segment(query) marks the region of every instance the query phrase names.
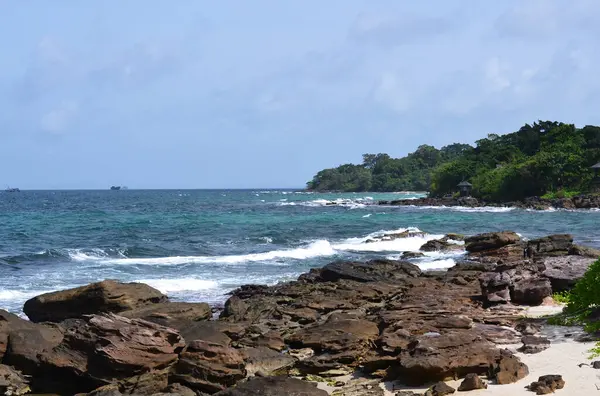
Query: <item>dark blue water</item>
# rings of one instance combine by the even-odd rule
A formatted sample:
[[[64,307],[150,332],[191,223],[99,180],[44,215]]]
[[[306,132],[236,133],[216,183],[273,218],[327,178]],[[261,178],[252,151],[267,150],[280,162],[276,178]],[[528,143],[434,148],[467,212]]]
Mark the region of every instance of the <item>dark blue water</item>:
[[[412,194],[309,194],[290,191],[221,190],[217,191],[148,191],[126,190],[119,191],[25,191],[18,193],[0,193],[0,306],[18,312],[26,299],[43,292],[72,287],[107,278],[147,282],[178,300],[219,302],[224,300],[226,292],[244,283],[272,283],[293,278],[312,267],[321,266],[337,258],[365,259],[375,257],[397,257],[401,251],[416,250],[427,240],[448,232],[471,234],[505,229],[517,231],[527,238],[554,233],[573,233],[579,242],[600,248],[600,238],[596,230],[600,220],[600,211],[556,211],[539,212],[499,209],[384,207],[369,205],[374,200],[416,196]],[[383,232],[408,228],[415,227],[431,234],[425,237],[366,244],[366,239]],[[416,263],[425,268],[443,268],[452,265],[457,256],[432,253]]]

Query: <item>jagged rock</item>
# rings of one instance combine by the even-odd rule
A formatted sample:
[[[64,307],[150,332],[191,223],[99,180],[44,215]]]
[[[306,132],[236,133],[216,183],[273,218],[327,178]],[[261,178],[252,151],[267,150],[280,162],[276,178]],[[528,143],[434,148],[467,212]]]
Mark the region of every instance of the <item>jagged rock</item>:
[[[568,254],[571,255],[581,256],[596,259],[600,258],[600,250],[589,247],[577,245],[573,244],[569,249]]]
[[[167,301],[167,297],[155,289],[147,285],[139,283],[123,283],[110,280],[100,282],[72,289],[43,294],[26,301],[23,310],[32,322],[58,322],[71,318],[78,318],[88,314],[95,314],[109,312],[117,313],[138,308],[143,306]]]
[[[328,396],[327,392],[316,387],[316,384],[289,377],[256,377],[234,387],[215,394],[215,396],[280,396],[284,395],[289,396]]]
[[[195,322],[209,319],[212,315],[210,307],[207,303],[166,302],[168,303],[160,303],[142,307],[132,310],[121,312],[120,315],[125,317],[142,319],[181,331]]]
[[[211,393],[215,393],[225,389],[235,384],[246,376],[246,372],[243,357],[239,350],[223,345],[200,340],[196,340],[190,342],[179,356],[179,360],[172,370],[172,379],[185,385],[195,390]]]
[[[476,323],[473,327],[473,330],[489,341],[499,345],[513,344],[517,343],[522,339],[519,335],[514,329],[504,326],[489,324]]]
[[[271,375],[275,373],[283,374],[282,371],[291,368],[297,360],[288,354],[282,354],[265,347],[258,348],[244,348],[239,350],[245,363],[245,368],[248,376],[256,375],[256,373],[260,372],[264,375]]]
[[[92,315],[64,322],[66,328],[63,340],[51,350],[39,353],[39,369],[46,377],[33,376],[33,386],[47,392],[68,393],[85,392],[110,383],[121,382],[123,387],[127,388],[129,384],[140,383],[147,392],[155,386],[152,393],[162,390],[166,385],[166,370],[177,361],[179,351],[184,345],[180,336],[176,331],[153,323],[138,319],[129,319],[109,313],[100,315]],[[54,383],[47,377],[53,377]]]
[[[384,389],[380,387],[380,380],[368,380],[360,378],[362,379],[351,380],[341,388],[333,391],[332,396],[384,396],[385,394]]]
[[[541,330],[540,326],[534,323],[529,322],[525,321],[522,321],[515,326],[515,330],[519,332],[524,336],[529,335],[533,335],[538,334]]]
[[[152,370],[118,381],[120,391],[126,394],[139,395],[149,395],[161,392],[167,388],[170,368],[165,368],[167,369]]]
[[[497,384],[501,385],[506,384],[514,383],[527,376],[529,373],[528,367],[515,356],[507,350],[503,350],[500,357],[495,364],[491,365],[490,368],[489,378],[495,379]]]
[[[582,278],[588,268],[596,259],[580,256],[563,256],[561,257],[549,257],[544,259],[542,263],[545,269],[542,274],[550,280],[553,292],[559,292],[572,289],[577,281]]]
[[[435,320],[435,324],[437,328],[460,329],[470,329],[473,325],[473,320],[465,315],[453,315],[451,316],[447,316],[439,317]]]
[[[545,375],[538,378],[538,381],[533,382],[527,387],[530,391],[534,392],[538,395],[553,393],[555,390],[564,388],[565,382],[560,375]]]
[[[516,243],[520,241],[520,237],[516,233],[509,231],[502,232],[496,232],[481,234],[469,237],[465,239],[465,249],[471,253],[500,248],[507,245]]]
[[[340,279],[346,279],[361,282],[388,281],[400,280],[401,279],[418,277],[421,273],[419,267],[411,263],[404,261],[385,260],[382,259],[378,260],[372,260],[365,263],[340,261],[326,265],[320,272],[320,279],[327,282],[334,282]]]
[[[512,280],[509,274],[502,272],[486,272],[488,273],[483,273],[479,279],[481,288],[481,291],[485,301],[489,303],[505,303],[510,302],[510,287],[512,284]]]
[[[431,387],[425,392],[424,396],[444,396],[455,393],[455,389],[443,382],[438,382]]]
[[[29,393],[30,391],[28,382],[23,375],[19,371],[15,370],[11,367],[1,364],[0,365],[0,394],[2,395],[17,396]]]
[[[572,246],[573,242],[573,236],[568,234],[556,234],[537,239],[530,240],[527,245],[533,248],[536,255],[554,255],[559,254],[564,255],[568,254],[569,251]]]
[[[468,373],[465,377],[461,384],[459,385],[458,390],[460,392],[464,391],[468,391],[480,389],[487,389],[487,385],[478,375],[473,373]]]
[[[524,279],[514,284],[511,288],[511,298],[512,302],[519,304],[535,306],[541,304],[544,299],[545,298],[552,295],[552,287],[549,279],[545,278],[532,278],[530,279]]]
[[[455,243],[450,243],[446,241],[442,240],[430,240],[421,246],[419,250],[426,252],[430,252],[439,251],[444,252],[453,251],[457,251],[464,250],[462,246]]]
[[[550,341],[546,337],[538,336],[529,335],[522,337],[523,346],[519,348],[519,351],[528,354],[535,354],[544,351],[550,347]]]
[[[411,259],[420,258],[425,256],[424,253],[418,252],[414,252],[408,251],[402,253],[401,258],[402,260],[406,260]]]

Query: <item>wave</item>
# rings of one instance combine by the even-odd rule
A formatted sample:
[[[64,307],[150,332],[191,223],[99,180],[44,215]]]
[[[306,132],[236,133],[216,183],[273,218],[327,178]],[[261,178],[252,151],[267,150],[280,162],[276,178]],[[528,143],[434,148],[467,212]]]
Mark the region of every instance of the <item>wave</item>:
[[[335,206],[351,208],[351,209],[362,208],[369,205],[373,205],[374,203],[373,197],[365,197],[363,198],[356,198],[352,199],[344,198],[339,198],[332,200],[323,199],[319,199],[308,201],[284,201],[278,202],[278,206],[294,206],[317,207],[326,207]]]
[[[145,279],[135,280],[134,282],[147,284],[155,288],[161,292],[168,295],[169,293],[187,291],[199,291],[217,288],[219,284],[215,281],[198,279],[196,278],[175,278],[171,279]]]
[[[472,212],[476,213],[478,212],[485,213],[483,212],[495,213],[499,213],[510,212],[518,208],[513,207],[494,207],[490,206],[480,207],[451,206],[425,206],[409,205],[397,207],[407,207],[419,209],[440,210],[447,210],[461,212]]]

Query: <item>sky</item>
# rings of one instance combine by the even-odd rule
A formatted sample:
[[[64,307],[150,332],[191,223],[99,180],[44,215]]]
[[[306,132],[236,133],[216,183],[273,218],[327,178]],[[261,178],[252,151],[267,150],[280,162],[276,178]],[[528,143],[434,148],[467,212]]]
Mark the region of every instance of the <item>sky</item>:
[[[114,0],[92,1],[68,0],[0,0],[0,184],[28,189],[104,189],[116,184],[137,188],[300,188],[320,169],[361,160],[361,154],[385,152],[400,157],[427,143],[438,147],[455,142],[471,143],[489,133],[508,133],[539,119],[574,123],[578,126],[600,123],[600,8],[595,0],[427,0],[304,0],[200,1]]]

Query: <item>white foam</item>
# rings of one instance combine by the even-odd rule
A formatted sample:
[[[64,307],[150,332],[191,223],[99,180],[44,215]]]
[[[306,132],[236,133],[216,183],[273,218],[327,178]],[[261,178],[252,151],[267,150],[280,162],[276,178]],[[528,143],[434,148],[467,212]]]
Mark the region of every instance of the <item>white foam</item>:
[[[0,302],[9,301],[17,301],[26,300],[39,295],[49,292],[49,290],[39,291],[40,290],[34,291],[10,290],[0,290]]]
[[[372,214],[367,214],[361,217],[366,218],[372,217],[371,216]]]
[[[450,258],[447,259],[421,262],[415,263],[419,268],[424,271],[433,270],[447,269],[453,267],[456,263],[454,259]]]
[[[409,205],[410,207],[415,208],[424,209],[443,210],[447,210],[461,212],[472,212],[476,213],[479,212],[500,213],[509,212],[517,209],[513,207],[493,207],[489,206],[483,207],[475,207],[453,206],[423,206]]]
[[[135,282],[143,283],[151,286],[157,289],[161,292],[168,295],[169,293],[187,291],[199,291],[217,288],[218,286],[217,282],[209,280],[205,280],[194,278],[176,278],[172,279],[146,279],[136,280]]]
[[[421,232],[418,228],[412,227],[389,231],[378,231],[361,238],[350,238],[338,244],[334,244],[333,248],[337,250],[347,251],[368,252],[393,252],[418,251],[423,244],[430,240],[443,237],[443,235],[434,235],[426,234],[423,236],[416,236],[403,238],[399,238],[392,240],[376,240],[382,236],[406,232]],[[367,243],[370,239],[375,242]]]
[[[309,201],[305,201],[279,202],[278,204],[281,206],[297,206],[295,205],[310,207],[323,207],[336,206],[347,207],[351,209],[363,208],[364,207],[372,204],[373,198],[371,197],[367,197],[363,198],[356,198],[354,199],[340,198],[332,200],[320,199],[313,200]]]

